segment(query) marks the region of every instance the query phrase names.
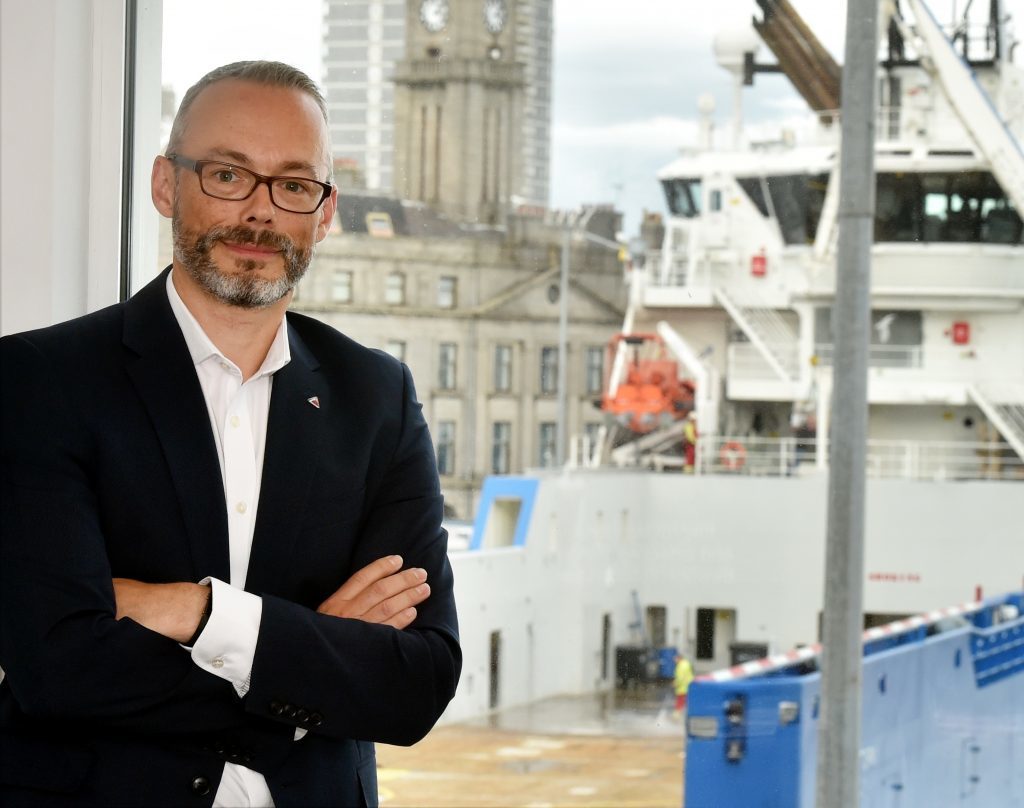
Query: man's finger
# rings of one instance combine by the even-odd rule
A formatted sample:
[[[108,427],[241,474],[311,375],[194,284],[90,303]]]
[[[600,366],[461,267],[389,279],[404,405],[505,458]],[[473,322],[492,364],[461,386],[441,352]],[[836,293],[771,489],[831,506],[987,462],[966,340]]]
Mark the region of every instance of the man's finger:
[[[417,615],[417,611],[415,607],[409,607],[398,614],[393,618],[382,624],[388,625],[400,630],[405,628],[413,622]]]
[[[374,582],[353,598],[345,598],[340,590],[325,601],[318,610],[335,616],[360,618],[383,603],[419,586],[426,578],[426,571],[419,568],[400,572]],[[402,603],[403,607],[415,601]],[[390,613],[385,617],[391,617]]]
[[[338,589],[331,599],[336,596],[346,600],[352,600],[367,588],[382,579],[394,574],[401,568],[402,560],[401,556],[391,555],[377,560],[366,566],[355,573]]]
[[[430,593],[430,588],[428,584],[422,583],[413,588],[405,590],[393,597],[381,602],[357,617],[367,622],[391,625],[394,620],[409,608],[415,607],[427,599]]]

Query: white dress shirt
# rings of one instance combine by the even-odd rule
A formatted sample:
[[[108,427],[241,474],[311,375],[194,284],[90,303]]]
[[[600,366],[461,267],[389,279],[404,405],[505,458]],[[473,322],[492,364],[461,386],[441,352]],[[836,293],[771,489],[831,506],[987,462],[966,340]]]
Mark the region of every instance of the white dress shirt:
[[[240,698],[248,693],[262,611],[262,599],[244,591],[260,490],[273,374],[291,361],[284,318],[262,365],[250,379],[244,381],[240,369],[217,349],[180,298],[169,273],[167,280],[167,296],[192,358],[208,410],[220,462],[228,521],[230,580],[226,582],[210,577],[201,582],[211,584],[213,606],[208,623],[190,651],[194,663],[208,672],[231,682]],[[274,803],[263,775],[238,764],[226,763],[213,808],[273,808]],[[306,733],[297,731],[296,741]]]

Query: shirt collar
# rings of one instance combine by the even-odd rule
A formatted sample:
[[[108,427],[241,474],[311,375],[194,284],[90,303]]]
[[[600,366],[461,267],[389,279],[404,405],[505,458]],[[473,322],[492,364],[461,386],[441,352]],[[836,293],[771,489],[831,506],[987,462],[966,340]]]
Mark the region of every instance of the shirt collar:
[[[230,360],[222,354],[205,332],[181,298],[174,285],[171,272],[167,275],[166,286],[168,298],[173,313],[185,340],[193,362],[197,366],[212,358],[229,363],[234,367]],[[283,316],[273,341],[261,366],[254,377],[275,373],[290,362],[290,347],[287,335],[286,319]]]

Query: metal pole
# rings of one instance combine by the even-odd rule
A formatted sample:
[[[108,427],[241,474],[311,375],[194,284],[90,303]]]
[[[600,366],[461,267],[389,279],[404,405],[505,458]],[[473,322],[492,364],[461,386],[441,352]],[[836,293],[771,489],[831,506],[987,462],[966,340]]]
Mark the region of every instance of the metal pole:
[[[848,0],[845,57],[842,78],[842,131],[840,173],[839,233],[833,326],[836,343],[831,415],[831,448],[825,576],[822,675],[822,708],[818,749],[816,808],[848,808],[859,805],[859,757],[861,710],[865,474],[868,409],[867,400],[867,368],[870,331],[870,262],[873,237],[875,100],[878,0]]]
[[[556,465],[564,466],[566,458],[567,418],[567,390],[568,310],[569,301],[568,286],[571,238],[572,234],[570,227],[564,227],[562,235],[562,242],[560,266],[559,317],[557,381],[556,451]]]

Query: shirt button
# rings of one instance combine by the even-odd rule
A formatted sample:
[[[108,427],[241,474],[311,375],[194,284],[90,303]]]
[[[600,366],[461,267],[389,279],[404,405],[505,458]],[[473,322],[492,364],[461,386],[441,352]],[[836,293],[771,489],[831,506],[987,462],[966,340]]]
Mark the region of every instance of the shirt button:
[[[230,370],[230,366],[225,362],[221,362],[220,365],[222,369],[226,371]]]
[[[240,423],[240,418],[236,415],[232,415],[230,419],[230,426],[237,428]]]
[[[245,502],[238,502],[236,505],[236,510],[239,514],[243,514],[247,511],[247,506]]]
[[[213,668],[218,669],[224,667],[224,661],[223,657],[219,656],[213,659],[211,663]]]

